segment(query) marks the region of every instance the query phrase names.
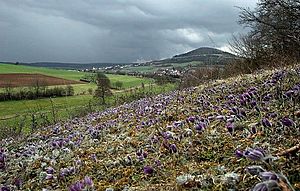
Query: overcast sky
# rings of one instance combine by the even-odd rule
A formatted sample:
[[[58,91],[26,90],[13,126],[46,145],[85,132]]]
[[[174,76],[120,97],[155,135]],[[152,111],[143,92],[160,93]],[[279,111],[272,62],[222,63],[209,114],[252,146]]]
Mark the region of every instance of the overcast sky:
[[[49,61],[64,62],[133,62],[139,60],[148,60],[171,57],[171,56],[204,46],[226,49],[232,34],[241,33],[246,30],[237,24],[239,10],[235,6],[255,8],[256,0],[0,0],[0,61],[27,62]]]

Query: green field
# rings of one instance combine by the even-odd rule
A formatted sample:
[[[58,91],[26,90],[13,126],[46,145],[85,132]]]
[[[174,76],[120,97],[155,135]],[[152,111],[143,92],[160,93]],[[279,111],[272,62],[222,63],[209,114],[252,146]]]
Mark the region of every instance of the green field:
[[[88,83],[84,84],[72,84],[75,94],[74,96],[64,97],[47,98],[34,100],[8,101],[0,102],[0,126],[18,126],[24,120],[27,127],[32,123],[31,114],[37,115],[44,114],[53,120],[53,116],[52,111],[55,110],[57,119],[61,120],[76,116],[79,112],[86,110],[86,107],[92,105],[94,110],[103,109],[104,106],[98,105],[99,101],[89,94],[89,89],[96,90],[96,84],[92,83]],[[79,79],[86,75],[91,75],[91,73],[80,72],[67,70],[43,68],[0,63],[0,73],[38,73],[50,76],[58,77],[66,79],[79,81]],[[120,80],[123,84],[123,90],[113,91],[116,96],[128,95],[128,92],[140,87],[144,83],[146,92],[157,93],[164,92],[175,88],[169,85],[162,87],[154,85],[152,79],[123,75],[107,74],[112,84]],[[114,97],[111,97],[107,100],[110,105],[115,103]],[[4,88],[0,88],[0,92],[4,92]],[[18,91],[18,88],[13,88],[13,91]]]
[[[71,80],[79,81],[83,76],[87,75],[91,75],[93,73],[82,72],[71,70],[54,69],[38,67],[25,66],[21,65],[7,64],[0,63],[0,74],[9,73],[37,73],[66,79]],[[134,76],[120,75],[111,74],[107,74],[107,75],[111,82],[111,84],[113,84],[117,81],[121,81],[123,84],[123,88],[131,88],[133,87],[140,86],[142,83],[147,84],[154,81],[152,79],[135,77]],[[73,86],[75,90],[75,94],[82,94],[88,90],[90,88],[95,89],[97,85],[93,84],[87,84],[89,83],[85,84],[76,84],[71,86]]]
[[[109,97],[106,97],[106,105],[102,105],[99,100],[91,95],[82,95],[65,97],[51,98],[47,98],[35,100],[10,101],[0,102],[0,131],[18,128],[20,128],[22,132],[26,133],[33,130],[36,127],[40,127],[55,123],[59,121],[64,121],[64,120],[82,116],[94,111],[100,111],[112,106],[116,106],[124,102],[130,102],[139,98],[134,96],[144,92],[143,94],[149,96],[171,91],[176,88],[176,84],[167,84],[163,86],[153,85],[146,85],[144,89],[140,88],[134,88],[115,92],[113,96]],[[0,138],[5,136],[5,131],[4,134],[0,134]],[[123,96],[126,100],[121,101]]]
[[[60,110],[68,108],[84,106],[88,104],[91,100],[94,103],[98,101],[91,95],[78,95],[76,96],[61,97],[53,98],[46,98],[34,100],[11,101],[0,102],[0,119],[9,118],[13,116],[27,114],[33,112],[46,112],[52,110],[52,103],[56,108],[56,109]],[[146,92],[159,93],[171,90],[175,88],[173,84],[167,84],[163,86],[152,85],[152,87],[146,86],[144,91]],[[121,96],[129,93],[131,90],[125,90],[119,91],[114,96]],[[111,102],[114,97],[108,97],[108,102]]]
[[[33,100],[11,101],[0,102],[0,119],[7,118],[17,115],[20,115],[32,112],[38,110],[39,112],[50,111],[52,106],[51,99],[49,98],[45,98],[43,99]],[[54,103],[56,108],[60,109],[68,107],[78,106],[87,104],[93,97],[90,95],[79,95],[81,96],[76,96],[62,97],[52,98],[53,103]]]
[[[20,65],[6,64],[0,63],[0,74],[3,73],[38,73],[51,76],[67,79],[72,80],[76,80],[78,81],[81,77],[85,75],[87,73],[82,72],[66,70],[55,69],[35,67],[26,66]]]

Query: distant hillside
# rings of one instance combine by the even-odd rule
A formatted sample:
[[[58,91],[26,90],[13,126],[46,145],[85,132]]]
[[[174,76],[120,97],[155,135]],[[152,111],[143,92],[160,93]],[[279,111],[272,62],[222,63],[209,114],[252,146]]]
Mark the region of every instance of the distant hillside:
[[[211,64],[224,65],[233,60],[237,58],[236,56],[230,53],[213,48],[206,47],[202,47],[182,54],[176,55],[171,58],[165,59],[164,60],[152,61],[153,64],[159,64],[178,63],[182,63],[196,61],[201,61],[205,64]]]
[[[225,56],[236,57],[232,54],[227,52],[222,51],[218,49],[206,47],[202,47],[197,49],[196,49],[183,54],[177,55],[176,55],[172,58],[185,57],[197,56],[212,55],[216,55],[220,56],[219,55]]]

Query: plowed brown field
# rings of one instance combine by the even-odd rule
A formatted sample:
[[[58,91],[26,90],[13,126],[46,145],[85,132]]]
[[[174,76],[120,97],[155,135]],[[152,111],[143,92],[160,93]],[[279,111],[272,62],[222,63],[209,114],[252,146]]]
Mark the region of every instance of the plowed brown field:
[[[7,87],[18,87],[39,85],[42,86],[42,85],[46,86],[57,85],[79,84],[82,84],[83,82],[76,81],[72,80],[68,80],[51,76],[49,76],[41,74],[29,74],[19,73],[15,73],[13,74],[0,74],[0,88]]]

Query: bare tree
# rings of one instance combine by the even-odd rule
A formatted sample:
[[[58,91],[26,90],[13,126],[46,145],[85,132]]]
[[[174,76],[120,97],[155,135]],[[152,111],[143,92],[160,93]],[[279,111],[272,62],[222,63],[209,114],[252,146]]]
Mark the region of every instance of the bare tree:
[[[111,85],[109,78],[104,74],[102,73],[97,73],[96,78],[97,85],[97,89],[95,91],[95,97],[99,97],[102,98],[102,103],[105,104],[105,96],[110,95],[112,94],[110,89]]]
[[[243,36],[234,37],[231,43],[234,50],[241,56],[247,59],[251,58],[253,60],[258,61],[264,61],[273,60],[283,56],[292,58],[300,61],[300,0],[260,0],[255,9],[251,10],[248,8],[241,8],[239,24],[250,28],[250,32]]]

